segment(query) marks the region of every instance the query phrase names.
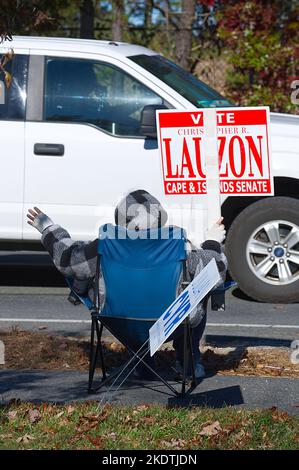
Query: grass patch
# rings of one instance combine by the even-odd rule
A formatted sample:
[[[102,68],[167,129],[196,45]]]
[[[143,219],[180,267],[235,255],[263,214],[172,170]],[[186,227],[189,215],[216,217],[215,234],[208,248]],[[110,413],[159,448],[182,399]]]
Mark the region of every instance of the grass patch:
[[[153,450],[221,449],[299,449],[299,419],[276,409],[250,411],[243,409],[226,408],[220,409],[198,408],[166,408],[161,406],[141,405],[135,407],[107,405],[99,411],[98,402],[94,402],[66,405],[43,404],[36,406],[31,404],[14,402],[0,408],[0,449],[104,449],[109,450],[140,449]]]

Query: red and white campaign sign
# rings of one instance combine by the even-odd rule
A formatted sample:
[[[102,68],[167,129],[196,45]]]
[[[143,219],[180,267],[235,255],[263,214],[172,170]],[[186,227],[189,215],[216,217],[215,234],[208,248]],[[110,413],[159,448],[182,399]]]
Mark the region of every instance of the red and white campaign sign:
[[[252,107],[248,108],[217,108],[216,112],[220,194],[239,195],[273,195],[273,178],[271,173],[269,131],[269,107]],[[157,122],[159,146],[161,152],[164,187],[165,194],[206,194],[207,185],[206,180],[206,161],[208,157],[204,150],[204,142],[206,131],[204,117],[204,110],[192,111],[161,110],[157,112]]]

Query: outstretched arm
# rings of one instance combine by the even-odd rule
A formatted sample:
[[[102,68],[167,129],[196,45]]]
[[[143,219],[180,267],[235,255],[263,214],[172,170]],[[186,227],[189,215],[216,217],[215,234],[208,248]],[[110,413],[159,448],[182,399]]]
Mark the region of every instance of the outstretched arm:
[[[66,277],[73,277],[82,280],[93,278],[96,272],[98,238],[91,242],[73,241],[70,235],[65,229],[60,226],[55,224],[51,219],[38,208],[34,206],[34,209],[29,209],[27,215],[29,224],[36,228],[41,234],[41,241],[45,248],[50,254],[57,269]]]
[[[196,275],[214,258],[216,262],[221,277],[221,281],[217,285],[217,286],[225,281],[227,268],[227,259],[224,252],[223,247],[221,244],[225,237],[226,232],[223,223],[223,218],[220,218],[206,234],[206,241],[198,248],[192,245],[188,254],[187,267],[189,273],[192,279]]]

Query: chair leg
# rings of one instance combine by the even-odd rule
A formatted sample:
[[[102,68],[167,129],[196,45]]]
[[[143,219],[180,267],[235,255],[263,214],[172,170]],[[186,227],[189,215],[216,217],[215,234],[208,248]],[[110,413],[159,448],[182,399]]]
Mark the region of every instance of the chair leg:
[[[106,369],[104,361],[103,349],[101,341],[102,333],[103,329],[103,325],[101,322],[99,328],[99,322],[96,318],[96,324],[97,340],[97,344],[100,356],[102,372],[102,380],[105,380],[107,376],[106,373]]]
[[[192,386],[190,390],[196,386],[195,367],[195,362],[193,350],[192,345],[192,334],[190,324],[187,317],[184,324],[184,341],[183,364],[183,372],[182,383],[181,396],[185,396],[186,392],[186,385],[188,365],[188,361],[189,355],[191,360],[192,382]]]
[[[168,389],[172,391],[175,396],[179,396],[181,394],[170,384],[155,370],[148,364],[144,361],[142,357],[146,350],[145,348],[148,348],[146,345],[137,352],[135,351],[118,336],[102,318],[100,321],[101,326],[99,329],[98,337],[100,337],[101,332],[103,327],[104,327],[120,341],[125,347],[129,353],[135,357],[137,361],[143,363],[147,369],[151,371],[155,376],[161,380]],[[123,365],[122,367],[113,372],[106,378],[102,382],[97,388],[91,391],[97,391],[101,388],[110,380],[117,375],[118,375],[121,369],[125,369]],[[90,360],[90,376],[89,389],[91,390],[92,381],[93,377],[92,365],[94,361]],[[93,329],[92,327],[91,341],[92,345],[92,338],[94,338],[94,328],[96,328],[95,323],[92,323]],[[101,344],[98,349],[101,355]],[[106,373],[105,366],[103,370]],[[99,341],[100,344],[102,343]]]
[[[183,362],[183,371],[182,384],[181,395],[184,396],[186,392],[186,380],[187,374],[188,360],[187,341],[187,322],[184,322],[184,343]]]
[[[97,319],[92,316],[91,334],[90,345],[90,352],[89,369],[89,373],[88,392],[91,393],[92,391],[92,386],[95,369],[97,360],[98,352],[98,342],[95,343],[95,339],[96,325]]]
[[[195,362],[194,353],[192,345],[192,333],[189,321],[187,318],[188,336],[188,344],[189,352],[191,359],[192,380],[192,385],[195,385],[196,383],[195,370]]]
[[[138,363],[142,363],[149,371],[162,381],[167,388],[172,391],[172,392],[175,396],[179,396],[180,395],[175,388],[171,385],[154,369],[145,361],[144,360],[143,356],[148,346],[146,345],[144,350],[140,350],[138,353],[133,351],[128,346],[123,343],[129,352],[131,352],[138,362]]]

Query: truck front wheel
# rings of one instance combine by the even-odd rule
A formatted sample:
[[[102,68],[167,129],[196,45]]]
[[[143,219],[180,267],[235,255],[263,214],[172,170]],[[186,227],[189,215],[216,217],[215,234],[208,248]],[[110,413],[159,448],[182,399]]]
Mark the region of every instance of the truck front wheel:
[[[250,205],[239,214],[235,219],[229,230],[226,242],[226,249],[229,265],[229,269],[232,276],[242,290],[253,299],[265,302],[278,303],[290,303],[299,301],[299,201],[295,199],[286,197],[272,197],[263,199]]]

